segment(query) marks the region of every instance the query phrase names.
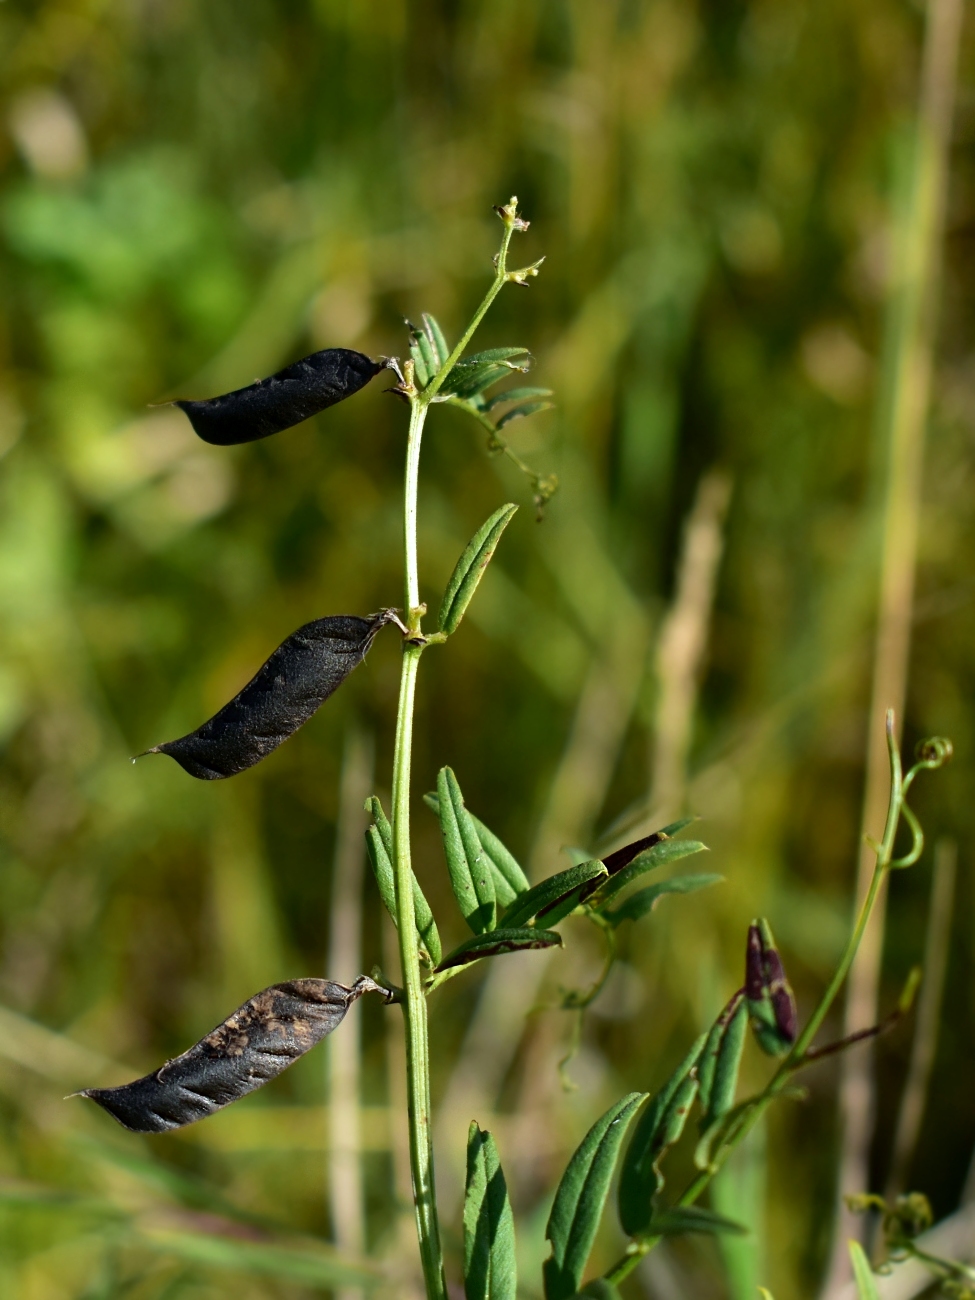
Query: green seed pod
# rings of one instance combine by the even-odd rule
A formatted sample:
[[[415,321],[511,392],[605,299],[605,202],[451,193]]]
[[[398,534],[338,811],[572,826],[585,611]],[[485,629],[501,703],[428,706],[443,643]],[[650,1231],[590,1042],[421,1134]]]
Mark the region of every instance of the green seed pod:
[[[745,991],[752,1031],[762,1051],[773,1057],[781,1056],[788,1052],[796,1040],[798,1029],[795,999],[768,923],[763,917],[753,922],[749,929],[746,957],[746,976]]]

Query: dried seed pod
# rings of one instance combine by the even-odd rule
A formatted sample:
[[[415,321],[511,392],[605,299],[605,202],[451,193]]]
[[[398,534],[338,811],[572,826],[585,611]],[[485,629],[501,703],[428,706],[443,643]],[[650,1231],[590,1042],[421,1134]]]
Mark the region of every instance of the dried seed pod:
[[[240,773],[263,759],[305,723],[363,659],[379,629],[395,619],[395,611],[384,610],[367,619],[348,615],[329,616],[306,624],[285,639],[237,696],[194,732],[144,751],[170,755],[192,776],[205,780],[221,779]]]
[[[746,972],[745,989],[752,1030],[761,1050],[770,1056],[780,1056],[786,1053],[795,1042],[798,1032],[796,1003],[768,922],[762,917],[752,923],[749,929],[746,954]]]
[[[169,1061],[153,1073],[120,1087],[87,1089],[75,1094],[96,1101],[124,1127],[136,1132],[156,1133],[178,1128],[205,1117],[273,1079],[337,1027],[354,1001],[365,992],[388,993],[364,975],[350,988],[318,978],[300,979],[272,986],[255,995],[188,1051]]]
[[[206,400],[179,400],[174,403],[186,413],[197,435],[208,443],[224,446],[240,444],[263,438],[295,425],[357,392],[385,367],[358,351],[341,348],[333,348],[316,352],[249,386]]]

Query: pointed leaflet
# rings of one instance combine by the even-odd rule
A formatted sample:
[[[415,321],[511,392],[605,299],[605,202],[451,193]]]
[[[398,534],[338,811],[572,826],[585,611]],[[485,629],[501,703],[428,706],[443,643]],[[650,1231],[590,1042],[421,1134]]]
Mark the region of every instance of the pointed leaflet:
[[[609,880],[599,886],[591,905],[601,909],[611,899],[624,890],[640,876],[665,864],[707,850],[702,842],[667,839],[660,840],[652,846],[636,855],[628,864],[614,873],[606,862],[610,875]]]
[[[848,1246],[852,1264],[858,1300],[880,1300],[879,1292],[874,1275],[867,1257],[860,1243],[854,1240],[849,1240]]]
[[[356,350],[336,348],[322,350],[300,360],[269,377],[243,388],[206,400],[179,400],[173,403],[185,412],[198,436],[208,443],[225,446],[245,443],[266,437],[297,424],[357,392],[385,367]]]
[[[506,907],[518,896],[528,891],[529,883],[520,865],[502,841],[476,816],[468,811],[468,815],[473,825],[483,852],[488,859],[493,873],[498,907]],[[423,795],[423,802],[439,817],[439,797],[434,791]]]
[[[274,1078],[336,1028],[351,1005],[363,993],[373,991],[387,996],[385,991],[364,975],[350,988],[320,979],[301,979],[269,987],[254,996],[193,1047],[151,1074],[120,1087],[87,1089],[75,1095],[93,1099],[125,1127],[136,1132],[165,1132],[202,1119]]]
[[[365,806],[373,821],[365,833],[368,854],[382,899],[394,925],[398,925],[395,895],[395,878],[393,864],[393,843],[392,830],[378,798],[374,796],[368,799]],[[442,948],[438,931],[432,912],[415,876],[411,872],[415,923],[422,947],[429,959],[429,965],[436,967],[442,959]]]
[[[440,390],[442,396],[452,395],[462,398],[471,398],[505,377],[512,371],[526,372],[531,366],[531,357],[527,349],[520,347],[501,347],[476,353],[458,362],[447,375]]]
[[[506,928],[492,930],[476,936],[460,945],[444,958],[436,969],[440,971],[471,963],[482,958],[506,954],[512,952],[562,946],[561,936],[555,931],[532,928]]]
[[[437,320],[430,313],[423,313],[422,317],[425,332],[430,344],[436,360],[436,370],[446,362],[450,354],[450,349]]]
[[[699,1085],[699,1100],[702,1112],[701,1127],[702,1131],[729,1112],[733,1106],[740,1064],[748,1022],[748,1010],[743,991],[739,989],[722,1010],[708,1034],[696,1069]]]
[[[605,879],[606,873],[604,864],[596,859],[578,864],[542,881],[512,903],[502,919],[505,926],[517,926],[524,925],[535,917],[544,913],[562,900],[572,897],[574,907],[579,890],[594,881]],[[554,920],[546,923],[555,924]]]
[[[489,862],[481,847],[476,831],[464,805],[462,794],[453,771],[445,766],[438,774],[438,813],[447,864],[453,891],[466,921],[476,935],[496,928],[496,892],[493,873]]]
[[[713,1144],[723,1126],[721,1121],[733,1110],[741,1059],[748,1025],[748,1012],[743,990],[738,990],[720,1014],[708,1034],[696,1071],[699,1082],[699,1102],[701,1107],[700,1138],[695,1151],[695,1164],[702,1170],[710,1165]]]
[[[467,1151],[467,1176],[463,1217],[465,1257],[465,1300],[515,1300],[517,1280],[513,1216],[494,1138],[473,1122],[470,1127]]]
[[[637,921],[653,910],[660,898],[667,895],[691,893],[717,883],[723,882],[724,876],[712,873],[679,876],[638,891],[623,902],[619,907],[601,912],[606,921],[615,927],[627,920]]]
[[[630,1093],[608,1110],[592,1127],[572,1157],[558,1188],[546,1229],[546,1236],[552,1245],[552,1254],[542,1267],[546,1300],[567,1300],[577,1292],[595,1237],[622,1142],[634,1113],[648,1095],[643,1093]]]
[[[514,402],[521,402],[527,400],[539,398],[548,398],[553,396],[553,390],[539,387],[516,387],[504,391],[487,400],[484,405],[484,410],[490,412],[499,406]]]
[[[326,617],[300,627],[279,646],[237,696],[194,732],[147,750],[147,754],[163,753],[175,759],[190,775],[203,780],[221,779],[240,773],[260,761],[298,730],[363,660],[377,632],[394,617],[394,611],[385,610],[369,618],[344,615]]]
[[[439,615],[439,629],[449,635],[456,630],[493,555],[502,534],[518,507],[510,502],[494,512],[476,532],[458,560],[444,593]]]
[[[514,407],[502,415],[496,422],[496,428],[500,430],[516,419],[523,418],[554,408],[554,403],[547,401],[535,401],[521,404]]]
[[[699,1085],[693,1071],[705,1041],[705,1035],[701,1035],[685,1058],[649,1103],[635,1130],[623,1163],[618,1191],[618,1206],[620,1222],[625,1232],[630,1235],[645,1234],[652,1217],[654,1197],[664,1184],[657,1166],[660,1157],[681,1135]]]

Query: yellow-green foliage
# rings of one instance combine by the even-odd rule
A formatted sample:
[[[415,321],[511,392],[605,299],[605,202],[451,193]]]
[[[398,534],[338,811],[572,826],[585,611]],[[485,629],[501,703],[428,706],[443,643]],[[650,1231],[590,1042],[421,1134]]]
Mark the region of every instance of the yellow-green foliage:
[[[9,0],[0,6],[0,240],[0,1293],[30,1300],[94,1297],[292,1297],[336,1277],[313,1235],[328,1237],[322,1056],[314,1054],[261,1094],[183,1134],[143,1142],[65,1092],[124,1080],[186,1047],[258,988],[288,978],[329,972],[326,942],[343,739],[354,725],[375,734],[379,788],[389,773],[398,662],[391,636],[314,721],[263,765],[227,783],[195,784],[172,763],[128,757],[195,726],[225,702],[290,631],[311,618],[397,604],[404,409],[375,383],[351,402],[269,442],[228,450],[202,445],[166,398],[222,393],[324,345],[406,356],[404,316],[432,310],[451,339],[486,287],[497,230],[491,206],[516,191],[532,224],[518,256],[548,256],[541,277],[501,298],[477,343],[527,345],[558,408],[510,426],[516,452],[563,483],[540,526],[519,510],[457,634],[423,663],[414,765],[417,875],[450,950],[464,937],[440,854],[438,825],[419,799],[449,763],[471,805],[537,878],[572,864],[562,846],[598,852],[614,819],[648,811],[658,633],[674,590],[682,527],[703,472],[720,466],[731,480],[725,546],[690,746],[686,798],[726,885],[674,899],[619,933],[624,963],[587,1017],[570,1093],[558,1083],[572,1018],[554,1011],[504,1025],[459,1063],[477,981],[456,979],[436,995],[434,1097],[447,1098],[439,1150],[452,1275],[459,1276],[464,1140],[472,1117],[496,1136],[518,1222],[521,1281],[537,1287],[551,1185],[592,1118],[628,1089],[655,1090],[742,980],[744,930],[755,913],[770,916],[802,1008],[810,1005],[843,942],[856,856],[875,577],[873,544],[881,466],[872,448],[889,226],[902,127],[912,108],[920,33],[913,8],[886,0],[691,5],[683,0],[464,0],[442,4],[384,0],[207,0],[207,4]],[[969,155],[959,153],[951,208],[945,314],[928,459],[907,735],[951,734],[959,761],[916,797],[926,827],[971,842],[973,434]],[[833,1114],[824,1076],[805,1105],[782,1108],[767,1135],[769,1203],[751,1174],[749,1212],[763,1260],[737,1269],[785,1296],[810,1294],[824,1255],[833,1191]],[[420,549],[432,610],[468,537],[502,501],[530,502],[530,490],[459,412],[433,407],[424,452]],[[941,1214],[956,1205],[971,1141],[970,889],[962,870],[938,1066],[916,1175]],[[375,1257],[414,1259],[391,1200],[402,1179],[398,1050],[382,1007],[361,1006],[368,1243]],[[913,871],[894,881],[884,996],[888,1003],[921,950],[928,872]],[[668,1249],[684,1294],[719,1295],[724,1265],[710,1240]],[[597,943],[583,928],[549,964],[541,1002],[598,974]],[[362,971],[392,951],[378,895],[368,883]],[[273,1226],[234,1256],[208,1216],[243,1214]],[[907,1035],[883,1044],[884,1077],[899,1078]],[[596,1255],[609,1264],[621,1245],[607,1230]],[[879,1111],[888,1150],[894,1093]],[[746,1084],[768,1068],[750,1051]],[[517,973],[545,957],[505,957]]]

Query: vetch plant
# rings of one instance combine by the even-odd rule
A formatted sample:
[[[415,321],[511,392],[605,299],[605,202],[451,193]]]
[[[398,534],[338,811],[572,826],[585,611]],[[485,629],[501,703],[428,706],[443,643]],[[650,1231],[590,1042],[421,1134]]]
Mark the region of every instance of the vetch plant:
[[[417,558],[417,491],[422,438],[431,406],[444,402],[468,413],[488,433],[488,450],[509,456],[528,477],[539,515],[558,485],[523,462],[504,439],[508,423],[551,406],[549,390],[520,386],[491,393],[501,381],[528,370],[532,359],[523,346],[464,353],[493,301],[506,285],[527,286],[542,262],[508,270],[510,240],[528,228],[514,200],[496,210],[504,227],[492,282],[471,321],[452,348],[431,315],[410,326],[410,355],[404,362],[338,349],[320,351],[249,387],[209,400],[179,403],[203,440],[225,446],[273,435],[356,392],[385,369],[397,376],[393,390],[409,407],[404,486],[404,606],[367,616],[329,615],[302,626],[279,646],[236,697],[197,730],[146,751],[171,756],[196,779],[226,779],[258,763],[305,723],[363,659],[377,633],[392,625],[402,634],[401,672],[389,817],[376,796],[369,797],[366,845],[381,899],[397,928],[401,973],[398,985],[379,970],[346,986],[315,978],[297,979],[259,991],[195,1046],[143,1078],[120,1087],[83,1091],[131,1131],[154,1134],[195,1122],[261,1086],[335,1030],[356,998],[371,992],[400,1007],[405,1019],[410,1155],[419,1252],[428,1297],[445,1300],[448,1294],[435,1185],[427,1018],[430,995],[478,962],[512,952],[561,946],[560,924],[571,914],[587,918],[605,938],[605,968],[592,988],[563,995],[562,1006],[582,1016],[613,968],[617,927],[643,918],[668,894],[691,893],[721,879],[713,874],[689,874],[629,892],[649,871],[705,850],[698,840],[677,838],[694,819],[683,819],[600,858],[587,858],[533,885],[507,847],[466,805],[457,775],[445,764],[425,802],[438,819],[450,885],[471,936],[445,955],[435,917],[413,872],[411,850],[411,768],[415,686],[422,656],[455,634],[517,506],[503,503],[479,528],[458,560],[443,595],[435,631],[424,631]],[[905,777],[888,720],[892,785],[888,820],[871,889],[834,977],[804,1028],[768,921],[758,918],[748,931],[744,983],[656,1093],[630,1092],[596,1120],[571,1158],[557,1189],[545,1234],[552,1248],[542,1276],[546,1300],[617,1296],[617,1287],[660,1239],[687,1232],[742,1232],[741,1226],[697,1203],[732,1151],[807,1063],[889,1026],[908,1008],[915,980],[888,1021],[832,1045],[814,1047],[813,1040],[838,995],[887,872],[917,862],[924,839],[905,798],[918,771],[940,766],[951,753],[948,741],[929,741]],[[517,1288],[514,1221],[496,1140],[475,1123],[470,1126],[464,1215],[464,1284],[467,1300],[514,1300]],[[620,1226],[630,1242],[621,1259],[600,1278],[585,1280],[589,1259],[614,1180]],[[697,1176],[676,1198],[665,1201],[664,1161],[698,1106]],[[738,1074],[749,1026],[760,1049],[780,1062],[760,1094],[737,1101]],[[895,860],[894,838],[903,820],[914,835],[911,852]]]

